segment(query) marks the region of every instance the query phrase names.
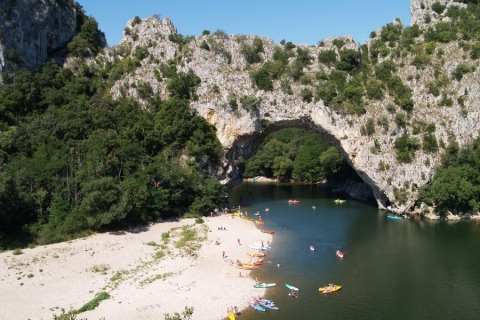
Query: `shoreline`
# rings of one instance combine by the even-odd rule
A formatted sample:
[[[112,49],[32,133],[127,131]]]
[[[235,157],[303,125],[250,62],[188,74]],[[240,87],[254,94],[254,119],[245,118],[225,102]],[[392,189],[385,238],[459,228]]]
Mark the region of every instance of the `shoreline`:
[[[3,293],[3,318],[8,319],[52,319],[54,315],[79,309],[101,292],[110,293],[110,298],[103,301],[93,310],[77,314],[78,318],[94,320],[102,318],[109,319],[163,319],[166,312],[172,315],[176,312],[181,313],[188,307],[194,307],[192,319],[226,319],[228,307],[236,306],[240,312],[247,308],[252,295],[264,295],[266,289],[254,289],[255,279],[248,270],[241,270],[231,266],[229,260],[249,261],[248,252],[255,251],[246,246],[255,242],[272,242],[272,235],[260,231],[253,222],[228,215],[210,217],[204,217],[204,224],[195,224],[195,219],[184,219],[172,222],[164,222],[131,230],[98,234],[72,241],[27,249],[22,249],[23,253],[16,255],[11,251],[1,253],[0,282]],[[199,241],[191,241],[182,247],[182,230],[188,230],[183,237],[195,233]],[[170,234],[166,242],[163,235]],[[223,251],[227,257],[222,257]]]

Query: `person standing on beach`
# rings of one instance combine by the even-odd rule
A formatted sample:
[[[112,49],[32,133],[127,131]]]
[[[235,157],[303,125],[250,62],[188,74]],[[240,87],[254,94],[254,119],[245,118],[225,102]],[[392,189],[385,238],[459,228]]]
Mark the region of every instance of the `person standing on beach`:
[[[222,258],[225,258],[225,251],[223,251],[222,256]]]
[[[241,244],[240,241],[240,239],[237,240],[237,241],[239,245]]]

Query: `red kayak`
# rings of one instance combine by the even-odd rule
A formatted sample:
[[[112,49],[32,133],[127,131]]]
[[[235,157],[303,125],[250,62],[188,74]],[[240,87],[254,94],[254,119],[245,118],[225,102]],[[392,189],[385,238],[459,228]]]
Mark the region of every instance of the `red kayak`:
[[[341,250],[337,250],[336,253],[337,256],[341,258],[343,258],[345,253],[340,251]]]

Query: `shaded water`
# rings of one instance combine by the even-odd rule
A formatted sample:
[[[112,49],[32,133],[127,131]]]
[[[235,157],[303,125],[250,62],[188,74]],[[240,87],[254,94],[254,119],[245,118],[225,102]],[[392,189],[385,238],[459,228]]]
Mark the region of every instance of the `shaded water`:
[[[272,263],[267,263],[251,273],[252,277],[258,276],[260,282],[277,283],[276,287],[267,289],[265,298],[274,299],[281,310],[262,313],[247,308],[239,318],[243,320],[258,319],[480,319],[480,225],[471,221],[463,221],[452,223],[411,218],[400,221],[386,219],[387,213],[379,210],[375,206],[351,200],[343,204],[334,203],[334,195],[315,186],[279,184],[244,183],[234,188],[229,198],[231,208],[239,205],[251,214],[260,211],[265,222],[264,229],[274,229],[272,248],[268,256]],[[317,289],[330,283],[342,285],[341,291],[328,295],[320,294]],[[286,282],[300,289],[297,299],[289,297]],[[342,260],[334,255],[337,249],[347,252]],[[300,199],[300,204],[288,205],[287,199]],[[313,252],[308,248],[312,245],[316,248]],[[269,213],[262,211],[268,207]],[[278,269],[276,263],[282,263]]]

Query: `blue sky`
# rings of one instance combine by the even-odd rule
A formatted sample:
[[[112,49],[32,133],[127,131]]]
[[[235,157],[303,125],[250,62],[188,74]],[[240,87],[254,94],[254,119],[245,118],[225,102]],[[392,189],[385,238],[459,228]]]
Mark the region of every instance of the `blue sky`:
[[[264,36],[272,39],[277,43],[284,39],[295,44],[315,44],[328,37],[343,35],[351,35],[354,39],[362,44],[371,32],[391,22],[396,18],[400,18],[405,26],[410,25],[410,0],[252,0],[135,0],[77,0],[83,7],[87,14],[96,18],[100,28],[106,35],[109,47],[115,45],[121,40],[122,34],[128,20],[136,16],[143,18],[158,14],[162,19],[168,17],[173,23],[179,33],[185,36],[193,35],[201,35],[204,30],[214,31],[222,30],[229,34],[240,34],[245,35],[252,34]]]

